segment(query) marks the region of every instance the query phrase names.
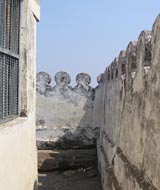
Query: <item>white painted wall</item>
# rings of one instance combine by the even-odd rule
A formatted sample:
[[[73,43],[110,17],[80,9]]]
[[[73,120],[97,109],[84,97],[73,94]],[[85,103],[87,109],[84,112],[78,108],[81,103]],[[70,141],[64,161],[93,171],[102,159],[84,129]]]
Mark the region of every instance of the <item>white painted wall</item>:
[[[22,5],[21,14],[20,51],[20,115],[24,117],[19,117],[11,121],[0,124],[0,188],[2,190],[36,190],[37,178],[37,156],[36,149],[35,126],[35,99],[36,95],[35,90],[36,56],[36,22],[39,18],[39,6],[35,0],[23,0],[21,4]]]

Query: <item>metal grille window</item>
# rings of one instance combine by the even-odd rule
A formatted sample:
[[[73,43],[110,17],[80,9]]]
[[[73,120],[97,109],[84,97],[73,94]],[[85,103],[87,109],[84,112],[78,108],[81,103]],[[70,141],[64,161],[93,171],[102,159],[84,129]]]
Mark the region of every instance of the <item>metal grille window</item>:
[[[20,13],[20,0],[0,0],[0,120],[1,120],[14,116],[18,114],[18,86],[19,80],[19,45]]]

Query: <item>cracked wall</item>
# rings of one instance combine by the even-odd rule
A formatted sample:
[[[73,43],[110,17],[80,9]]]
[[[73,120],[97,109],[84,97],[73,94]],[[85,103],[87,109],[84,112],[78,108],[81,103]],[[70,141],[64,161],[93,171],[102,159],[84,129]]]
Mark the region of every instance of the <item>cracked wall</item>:
[[[120,52],[119,56],[115,58],[113,62],[106,68],[105,72],[98,77],[99,84],[96,90],[94,106],[94,121],[95,127],[100,127],[100,135],[97,146],[98,147],[99,167],[102,179],[102,185],[104,190],[156,190],[160,189],[160,108],[160,16],[158,16],[153,26],[152,31],[143,31],[140,35],[137,42],[130,42],[126,50]]]

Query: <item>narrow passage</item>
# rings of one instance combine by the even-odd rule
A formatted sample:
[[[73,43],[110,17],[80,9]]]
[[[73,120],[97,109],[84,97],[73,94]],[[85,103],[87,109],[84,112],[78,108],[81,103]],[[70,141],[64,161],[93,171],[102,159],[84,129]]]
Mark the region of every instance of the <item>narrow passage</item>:
[[[39,190],[101,190],[101,187],[100,176],[97,169],[97,163],[95,164],[97,161],[95,150],[71,150],[58,152],[58,154],[55,154],[55,151],[42,150],[38,152],[39,180],[38,187],[39,185]],[[77,156],[72,156],[75,155]]]

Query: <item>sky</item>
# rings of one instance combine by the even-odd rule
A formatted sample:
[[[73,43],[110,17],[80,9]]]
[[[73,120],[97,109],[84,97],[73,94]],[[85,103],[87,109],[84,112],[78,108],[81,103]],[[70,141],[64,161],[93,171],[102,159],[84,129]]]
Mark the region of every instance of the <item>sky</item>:
[[[151,30],[153,24],[160,11],[160,0],[91,0],[41,0],[41,19],[37,26],[37,72],[44,71],[49,73],[52,77],[54,85],[54,76],[57,71],[65,71],[70,74],[72,81],[72,85],[75,85],[75,78],[77,74],[83,72],[87,73],[91,76],[92,80],[91,84],[93,87],[97,85],[96,79],[99,74],[104,72],[107,66],[113,61],[116,56],[118,56],[120,51],[126,49],[129,42],[137,39],[142,30]]]

